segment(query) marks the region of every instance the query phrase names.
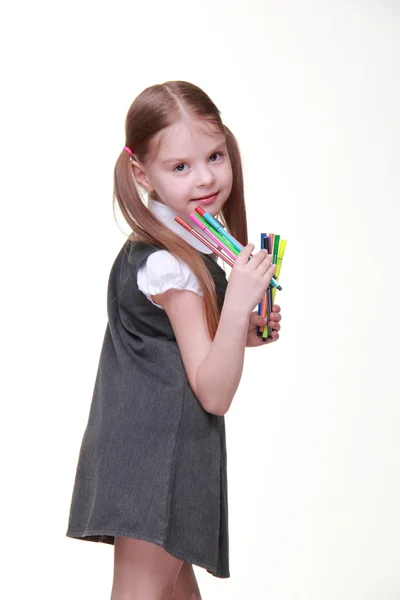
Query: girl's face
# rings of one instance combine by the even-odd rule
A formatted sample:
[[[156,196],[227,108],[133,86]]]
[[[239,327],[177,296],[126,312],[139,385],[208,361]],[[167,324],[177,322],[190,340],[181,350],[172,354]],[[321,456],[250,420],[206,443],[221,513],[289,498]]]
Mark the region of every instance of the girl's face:
[[[224,135],[215,129],[210,123],[196,119],[186,119],[178,122],[162,130],[152,141],[150,155],[145,164],[138,165],[133,163],[134,172],[138,182],[158,199],[182,216],[189,216],[197,204],[214,216],[218,213],[229,196],[232,186],[232,170]]]

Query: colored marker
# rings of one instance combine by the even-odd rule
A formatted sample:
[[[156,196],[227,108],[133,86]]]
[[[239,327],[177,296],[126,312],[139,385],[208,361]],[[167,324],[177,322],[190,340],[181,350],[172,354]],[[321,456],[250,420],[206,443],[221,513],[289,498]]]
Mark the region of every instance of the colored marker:
[[[273,286],[269,285],[266,291],[266,315],[269,320],[272,312],[272,307],[273,303],[272,298],[272,287]],[[264,327],[262,333],[262,341],[265,342],[269,339],[272,339],[272,330],[267,320],[267,324]],[[264,250],[265,248],[270,255],[271,252],[271,241],[269,236],[264,237]]]
[[[195,211],[202,216],[211,227],[211,228],[219,233],[233,245],[240,253],[243,248],[243,246],[225,230],[223,226],[209,213],[205,211],[201,206],[195,207]],[[278,282],[273,278],[271,280],[271,284],[278,289],[282,291],[282,288]]]
[[[198,232],[179,216],[175,216],[175,220],[195,237],[205,245],[231,267],[233,267],[234,263],[231,258],[226,255],[220,246],[217,248],[202,235]],[[271,283],[270,283],[261,303],[259,304],[259,315],[260,313],[260,304],[261,304],[261,314],[268,317],[272,312],[273,300],[273,296],[277,289],[271,287]],[[260,332],[261,327],[257,326],[257,334],[262,336],[262,341],[265,342],[269,339],[272,339],[272,328],[268,326],[268,320],[267,324],[262,328],[262,332]],[[277,270],[280,272],[281,265],[286,246],[286,240],[281,240],[279,247],[278,254],[279,268],[277,264]],[[266,234],[261,234],[262,238],[262,244],[270,255],[270,236],[266,236]],[[198,221],[202,224],[199,219],[195,219],[194,222]]]
[[[188,224],[180,217],[176,215],[175,220],[195,237],[204,244],[211,250],[216,254],[230,266],[233,267],[235,263],[229,258],[220,250],[217,248],[203,236]]]
[[[217,245],[222,250],[231,258],[235,260],[236,256],[223,242],[223,241],[219,238],[223,236],[217,236],[194,214],[196,213],[192,213],[188,216],[190,216],[191,220],[209,236]]]
[[[279,279],[282,263],[285,251],[287,241],[285,240],[281,240],[280,243],[278,252],[277,265],[275,275],[277,279]],[[275,288],[274,290],[273,288],[272,293],[273,303],[275,300],[276,292]]]
[[[277,266],[276,271],[277,277],[279,277],[283,258],[286,246],[287,241],[285,240],[281,240],[278,252],[277,262]]]
[[[266,301],[267,305],[266,310],[266,316],[268,317],[269,321],[267,321],[267,323],[264,327],[262,336],[262,340],[263,342],[267,340],[268,339],[272,339],[272,330],[270,324],[270,317],[272,313],[273,300],[272,299],[272,287],[268,286],[266,293]]]
[[[264,247],[264,238],[268,235],[265,233],[261,233],[261,238],[260,249],[263,249]],[[257,335],[261,337],[262,336],[263,328],[263,327],[257,325],[256,331]],[[258,305],[258,315],[261,316],[262,314],[262,300]]]
[[[270,248],[272,254],[273,252],[274,244],[274,240],[275,234],[271,233],[268,234],[270,238]]]
[[[193,214],[207,227],[208,227],[213,234],[223,242],[224,246],[225,246],[236,256],[240,253],[238,249],[233,246],[232,245],[229,240],[228,240],[215,229],[198,213],[191,213]]]
[[[205,211],[202,207],[195,207],[195,211],[203,217],[212,227],[215,230],[219,233],[226,239],[240,252],[243,248],[243,246],[225,230],[223,226],[209,213]]]
[[[277,264],[278,252],[280,240],[280,235],[276,234],[274,237],[273,254],[273,264]]]
[[[209,228],[212,233],[223,242],[224,246],[225,246],[232,251],[231,252],[235,255],[235,258],[240,252],[225,238],[216,230],[198,213],[190,213],[196,216],[203,224],[204,225]]]
[[[278,252],[279,245],[280,239],[280,234],[270,234],[273,240],[272,253],[273,255],[272,264],[277,264]],[[272,288],[269,287],[267,291],[268,308],[271,312],[274,299],[272,293]],[[271,339],[272,337],[272,332],[268,329],[267,335],[264,327],[263,336],[263,341],[267,340],[265,336]],[[276,270],[275,275],[276,277]]]

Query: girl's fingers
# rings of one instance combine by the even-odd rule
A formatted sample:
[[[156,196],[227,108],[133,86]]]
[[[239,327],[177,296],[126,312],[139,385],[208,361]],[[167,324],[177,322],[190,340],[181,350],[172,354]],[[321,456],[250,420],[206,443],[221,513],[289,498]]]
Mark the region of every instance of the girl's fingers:
[[[272,265],[273,256],[263,249],[258,252],[249,260],[251,254],[255,247],[256,246],[250,242],[247,246],[243,247],[239,255],[236,257],[235,264],[242,266],[248,265],[248,268],[255,270],[259,268],[262,264],[261,270],[261,274],[264,276],[268,274],[269,279],[275,274],[276,265]]]
[[[261,250],[256,254],[254,255],[248,266],[254,270],[259,269],[260,274],[263,276],[266,274],[271,267],[272,259],[272,255],[269,255],[266,250]]]
[[[267,286],[268,282],[272,279],[275,273],[276,268],[276,264],[270,264],[264,274],[265,280],[266,278],[266,288]],[[271,259],[272,261],[272,256]]]
[[[267,344],[273,343],[279,339],[279,334],[274,331],[272,333],[272,339],[270,338],[267,339]]]
[[[236,263],[238,262],[238,258],[243,254],[243,259],[238,263],[244,265],[248,264],[248,268],[254,270],[258,269],[262,264],[262,269],[264,269],[264,272],[260,271],[263,276],[270,266],[272,261],[272,254],[268,254],[267,250],[261,250],[254,254],[249,261],[250,255],[254,249],[254,244],[248,244],[241,252],[236,259]],[[244,252],[248,248],[250,249],[249,253],[248,251]]]
[[[276,268],[276,264],[272,264],[272,255],[269,255],[268,257],[268,261],[267,263],[267,259],[263,265],[263,268],[265,268],[265,273],[266,275],[267,273],[270,279],[275,275]]]
[[[281,321],[282,317],[280,314],[275,312],[276,313],[271,313],[270,316],[271,321],[277,322]]]
[[[275,303],[272,308],[272,311],[276,313],[281,311],[281,309],[279,305],[275,305]]]
[[[239,265],[243,266],[247,264],[249,261],[250,254],[251,254],[255,247],[255,245],[253,244],[248,244],[247,246],[243,247],[241,251],[237,256],[235,261],[235,265]]]

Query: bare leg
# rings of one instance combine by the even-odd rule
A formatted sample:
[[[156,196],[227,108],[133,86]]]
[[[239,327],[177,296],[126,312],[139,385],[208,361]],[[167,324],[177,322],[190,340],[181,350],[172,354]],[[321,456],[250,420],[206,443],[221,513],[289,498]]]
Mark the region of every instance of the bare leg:
[[[183,561],[172,556],[162,547],[146,541],[123,537],[115,537],[114,554],[114,573],[111,600],[167,600],[171,600],[175,583]]]
[[[201,600],[201,595],[193,569],[192,564],[184,562],[176,580],[173,596],[171,600]]]

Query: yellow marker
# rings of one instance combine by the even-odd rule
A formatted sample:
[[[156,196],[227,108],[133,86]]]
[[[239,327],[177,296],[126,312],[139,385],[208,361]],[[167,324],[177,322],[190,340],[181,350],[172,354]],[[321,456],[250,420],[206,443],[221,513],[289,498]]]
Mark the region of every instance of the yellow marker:
[[[274,276],[276,280],[279,280],[280,273],[282,262],[284,255],[287,241],[285,240],[281,240],[280,243],[278,252],[277,265],[276,270]],[[273,303],[275,302],[276,290],[276,288],[272,288],[272,299]]]

